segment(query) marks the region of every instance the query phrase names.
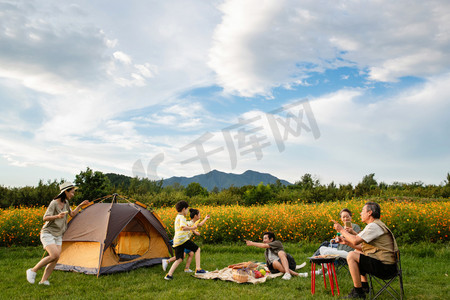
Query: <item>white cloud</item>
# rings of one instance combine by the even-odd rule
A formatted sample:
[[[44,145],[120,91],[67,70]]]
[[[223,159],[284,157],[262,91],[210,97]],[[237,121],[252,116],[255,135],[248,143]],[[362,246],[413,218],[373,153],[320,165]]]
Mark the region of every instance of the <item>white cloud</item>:
[[[390,59],[383,62],[381,66],[373,67],[370,68],[369,77],[374,80],[387,82],[397,81],[397,79],[403,76],[414,75],[421,73],[425,75],[440,74],[442,66],[436,64],[450,58],[445,54],[439,51],[435,51],[430,49],[431,50],[425,50],[421,53],[415,53],[411,55],[407,55]]]
[[[250,124],[242,127],[248,129],[262,127],[256,134],[260,137],[265,137],[264,142],[271,142],[269,146],[262,149],[263,157],[259,161],[254,153],[240,154],[248,146],[240,149],[235,139],[236,159],[236,168],[232,169],[226,142],[220,129],[211,131],[212,138],[204,143],[205,151],[211,151],[220,147],[224,147],[223,151],[208,157],[210,168],[229,172],[238,173],[250,169],[277,174],[282,178],[294,182],[305,173],[317,175],[324,184],[333,181],[343,184],[359,182],[365,174],[376,173],[377,180],[389,183],[396,181],[411,182],[421,180],[427,183],[439,183],[448,170],[450,163],[450,156],[446,150],[450,145],[450,140],[446,131],[450,125],[446,113],[450,108],[448,100],[450,96],[450,74],[434,77],[422,86],[413,87],[378,102],[368,103],[360,99],[371,97],[370,91],[362,89],[343,90],[313,99],[310,103],[321,134],[317,140],[313,134],[304,130],[296,137],[291,134],[284,140],[285,148],[281,152],[278,147],[264,111],[253,110],[238,116],[245,121],[260,116],[261,118]],[[194,147],[182,152],[177,150],[199,138],[201,134],[174,138],[167,142],[168,147],[163,150],[166,158],[161,166],[161,172],[170,176],[176,172],[180,176],[191,176],[204,171],[200,160],[185,165],[180,162],[198,155]],[[303,122],[308,125],[308,121],[304,115]],[[235,134],[239,128],[234,128]]]
[[[136,117],[134,119],[139,127],[153,126],[162,125],[173,130],[195,130],[202,129],[207,121],[214,121],[214,119],[206,109],[198,102],[190,102],[193,100],[187,99],[182,100],[178,100],[178,102],[166,107],[161,108],[161,112],[154,112],[147,116]]]
[[[157,72],[157,67],[152,65],[148,63],[144,63],[146,64],[138,64],[134,65],[137,70],[138,70],[140,74],[145,77],[150,78],[154,77]]]
[[[117,51],[113,53],[113,57],[118,61],[123,63],[123,64],[127,65],[131,64],[131,58],[126,54],[120,51]]]
[[[107,73],[112,77],[115,83],[122,87],[135,87],[133,86],[142,87],[148,85],[148,78],[153,78],[157,73],[158,67],[149,63],[139,64],[133,64],[133,59],[128,55],[120,51],[113,52],[114,61],[110,62],[108,65],[108,69]]]
[[[431,79],[421,87],[413,87],[403,92],[392,96],[381,101],[370,104],[360,101],[369,95],[362,90],[356,91],[342,91],[315,99],[311,104],[320,128],[323,134],[316,144],[317,152],[322,153],[324,161],[320,165],[326,165],[333,174],[325,175],[330,180],[338,178],[353,178],[356,169],[365,170],[354,182],[369,173],[378,173],[385,181],[390,182],[401,179],[409,182],[423,179],[427,177],[429,182],[438,182],[438,173],[444,173],[450,162],[450,157],[446,150],[450,145],[450,140],[445,130],[450,124],[445,112],[450,109],[448,98],[450,94],[450,74],[446,74]],[[319,169],[316,174],[327,174]],[[441,165],[432,162],[439,159]],[[429,170],[434,170],[434,175],[430,174]]]
[[[18,94],[25,88],[29,89],[26,96],[19,99],[24,103],[31,101],[36,108],[36,117],[40,122],[31,123],[26,119],[21,119],[23,107],[8,105],[8,118],[3,118],[3,128],[15,131],[27,129],[39,141],[52,141],[69,140],[73,137],[89,136],[93,138],[97,128],[112,118],[127,111],[144,107],[172,98],[181,91],[204,80],[205,67],[191,67],[192,57],[201,55],[200,40],[208,40],[198,31],[211,29],[200,21],[193,23],[191,17],[184,17],[184,26],[180,28],[185,38],[195,37],[197,44],[185,43],[170,37],[170,41],[175,43],[170,47],[156,42],[158,27],[154,27],[155,32],[147,32],[148,39],[152,41],[153,55],[146,57],[141,54],[148,55],[148,45],[144,45],[142,36],[134,36],[142,47],[129,53],[128,41],[122,38],[130,38],[129,29],[115,31],[119,35],[111,36],[111,29],[103,29],[101,25],[111,17],[101,18],[101,14],[95,13],[91,2],[78,1],[81,5],[67,5],[58,1],[42,3],[27,1],[4,4],[0,23],[5,30],[0,32],[0,36],[5,42],[0,44],[0,77],[4,82],[13,82],[12,87]],[[169,48],[181,51],[186,62],[173,70],[174,60],[164,56]],[[173,12],[175,4],[153,8],[152,13],[158,16],[161,21]],[[148,62],[147,58],[161,58],[160,54],[164,57],[163,64],[158,66]],[[186,120],[187,126],[194,126],[198,119]],[[8,119],[19,125],[10,126],[5,123]],[[188,11],[177,6],[180,15]],[[121,30],[124,24],[115,22],[116,27]],[[9,103],[9,98],[1,98],[1,103]],[[208,6],[200,10],[207,10],[212,7]],[[142,30],[142,25],[135,30]],[[136,40],[129,43],[136,44]]]
[[[74,87],[87,86],[103,72],[103,68],[106,61],[104,37],[98,28],[85,22],[85,16],[72,6],[61,4],[55,7],[51,2],[41,5],[32,1],[19,1],[1,5],[5,13],[0,20],[1,27],[8,29],[0,32],[0,37],[3,41],[0,45],[0,63],[2,67],[1,77],[20,80],[28,87],[40,91],[52,93],[65,87]]]
[[[356,2],[335,2],[325,5],[316,1],[219,1],[110,2],[106,8],[103,2],[78,0],[73,4],[57,1],[29,1],[0,3],[0,106],[0,156],[14,166],[38,167],[76,173],[87,166],[103,170],[130,174],[132,163],[138,159],[149,159],[162,152],[166,155],[160,170],[165,177],[202,173],[200,164],[179,164],[190,156],[193,151],[179,152],[181,148],[209,130],[214,136],[207,147],[214,149],[224,145],[221,129],[237,120],[236,115],[246,118],[264,113],[258,100],[233,98],[230,93],[248,97],[260,95],[284,102],[271,93],[274,86],[289,89],[312,86],[308,81],[309,73],[342,66],[356,67],[372,81],[394,81],[403,76],[426,77],[426,84],[388,97],[380,102],[372,101],[370,92],[362,88],[345,89],[310,100],[322,134],[318,141],[307,134],[286,140],[286,150],[280,153],[272,140],[263,159],[258,162],[252,155],[242,156],[234,170],[230,170],[230,160],[225,150],[211,158],[212,168],[237,172],[251,168],[278,174],[280,169],[293,181],[305,171],[350,179],[361,169],[371,172],[382,165],[393,174],[406,174],[407,180],[419,172],[412,170],[416,165],[429,178],[436,178],[430,172],[443,169],[432,157],[438,157],[442,165],[448,165],[448,156],[440,149],[448,149],[448,139],[443,130],[449,127],[447,118],[449,91],[449,5],[446,1],[369,1],[363,6]],[[231,97],[217,99],[210,95],[180,96],[191,90],[217,85]],[[231,102],[236,105],[213,106],[216,101]],[[266,128],[261,134],[272,135],[265,122],[260,125]],[[176,133],[166,136],[166,129]]]
[[[258,132],[259,136],[264,135],[271,144],[263,149],[263,157],[258,161],[254,153],[238,154],[236,168],[232,169],[221,126],[211,130],[212,138],[205,143],[205,150],[210,151],[224,146],[223,151],[209,157],[210,168],[236,173],[251,169],[272,173],[292,182],[296,181],[305,173],[319,175],[322,182],[334,181],[338,183],[359,182],[364,175],[375,172],[378,180],[389,182],[400,180],[408,182],[419,180],[427,182],[439,182],[450,162],[450,157],[446,150],[450,145],[446,129],[450,125],[446,113],[450,108],[447,100],[450,95],[450,74],[431,79],[421,87],[414,87],[379,102],[370,103],[359,101],[369,95],[367,89],[343,90],[310,100],[311,106],[321,133],[320,138],[314,139],[311,133],[305,131],[298,137],[289,136],[285,143],[285,150],[280,152],[276,145],[272,132],[265,116],[266,112],[259,110],[251,110],[239,116],[242,120],[262,116],[252,127],[261,126],[265,129]],[[190,176],[204,172],[200,161],[184,164],[180,163],[197,155],[194,148],[183,151],[179,150],[200,137],[202,133],[167,135],[141,135],[135,129],[145,121],[134,122],[130,121],[106,120],[98,123],[91,134],[78,136],[74,130],[71,135],[59,140],[35,139],[31,145],[27,140],[1,139],[0,153],[9,153],[4,157],[16,165],[45,167],[76,174],[87,166],[107,172],[115,172],[131,175],[132,164],[138,159],[142,159],[144,166],[159,153],[164,153],[164,159],[156,172],[159,177]],[[192,110],[183,110],[183,104],[169,106],[164,112],[169,119],[167,125],[181,119],[183,124],[203,112],[201,105],[193,105]],[[438,135],[438,139],[426,139],[431,135]],[[229,125],[237,123],[230,120]]]
[[[369,1],[362,5],[358,2],[333,2],[324,7],[322,3],[315,1],[250,1],[228,0],[219,7],[223,13],[222,22],[215,29],[214,42],[209,54],[209,65],[216,72],[218,83],[223,86],[226,92],[248,97],[259,94],[271,97],[271,88],[292,84],[296,80],[304,78],[309,72],[349,65],[368,70],[369,79],[377,81],[394,81],[403,76],[425,77],[445,73],[450,67],[450,3],[446,1]]]

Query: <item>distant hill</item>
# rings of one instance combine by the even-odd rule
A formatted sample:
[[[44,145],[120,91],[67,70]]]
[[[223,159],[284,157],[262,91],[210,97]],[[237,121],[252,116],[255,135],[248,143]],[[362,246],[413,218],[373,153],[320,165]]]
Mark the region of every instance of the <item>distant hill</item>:
[[[185,187],[193,182],[197,182],[203,187],[210,191],[216,187],[220,190],[228,188],[231,186],[240,187],[248,185],[253,185],[255,186],[262,182],[264,184],[273,184],[277,182],[278,178],[266,173],[260,173],[255,171],[249,170],[241,174],[226,173],[215,170],[208,173],[189,177],[172,177],[163,180],[163,187],[170,186],[177,183]],[[110,180],[113,185],[118,186],[122,184],[123,187],[128,187],[131,177],[123,175],[108,173],[106,175]],[[282,185],[291,185],[288,181],[279,179]]]
[[[247,185],[253,185],[255,186],[262,182],[264,184],[275,184],[278,178],[266,173],[260,173],[255,171],[249,170],[241,174],[226,173],[215,170],[208,173],[189,177],[173,177],[163,180],[163,186],[169,186],[178,183],[185,187],[192,182],[196,182],[210,191],[216,187],[220,190],[228,188],[231,186],[239,187]],[[280,180],[281,184],[286,185],[290,185],[289,181]]]

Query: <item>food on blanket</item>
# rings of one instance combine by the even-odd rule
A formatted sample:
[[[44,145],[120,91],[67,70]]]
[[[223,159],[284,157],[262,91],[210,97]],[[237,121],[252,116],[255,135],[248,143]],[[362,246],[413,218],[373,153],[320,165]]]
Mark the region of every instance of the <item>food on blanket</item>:
[[[259,278],[260,278],[264,277],[260,271],[255,270],[254,273],[254,277],[258,279]]]
[[[334,254],[328,254],[324,255],[320,255],[314,256],[311,258],[335,258],[339,256],[340,255]]]
[[[237,281],[238,282],[243,283],[248,281],[248,276],[247,272],[244,271],[240,269],[233,269],[232,272],[232,276],[233,280]]]
[[[262,268],[259,272],[263,275],[261,276],[265,276],[266,275],[266,271],[263,269]]]
[[[230,265],[227,267],[233,269],[238,269],[245,268],[247,265],[247,263],[240,263],[236,264]]]
[[[236,264],[235,264],[228,266],[228,268],[235,269],[245,269],[243,268],[250,269],[254,269],[258,266],[257,264],[250,261],[246,262],[244,262]]]

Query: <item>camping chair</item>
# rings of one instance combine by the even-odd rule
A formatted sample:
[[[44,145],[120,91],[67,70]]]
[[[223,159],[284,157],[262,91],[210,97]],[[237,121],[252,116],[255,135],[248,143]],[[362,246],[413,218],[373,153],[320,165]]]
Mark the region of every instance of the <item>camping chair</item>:
[[[349,273],[348,265],[346,259],[340,257],[335,260],[335,262],[336,272],[339,273],[341,269],[347,270]]]
[[[403,299],[404,297],[403,281],[401,265],[400,256],[400,251],[395,251],[397,262],[396,260],[397,271],[391,278],[387,279],[382,279],[370,274],[369,275],[369,284],[370,288],[369,295],[369,299],[376,299],[382,292],[386,291],[395,299]],[[391,285],[398,276],[399,280],[400,290],[397,290]],[[374,296],[374,287],[373,282],[375,282],[380,288]]]

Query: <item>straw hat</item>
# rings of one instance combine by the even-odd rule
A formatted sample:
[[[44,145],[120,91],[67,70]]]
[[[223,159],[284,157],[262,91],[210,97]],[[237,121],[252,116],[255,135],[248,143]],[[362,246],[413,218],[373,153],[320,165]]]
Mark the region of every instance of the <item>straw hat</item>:
[[[62,195],[64,192],[73,188],[74,188],[75,190],[79,188],[77,187],[71,182],[65,182],[61,184],[60,185],[60,192],[55,198],[55,199]]]

